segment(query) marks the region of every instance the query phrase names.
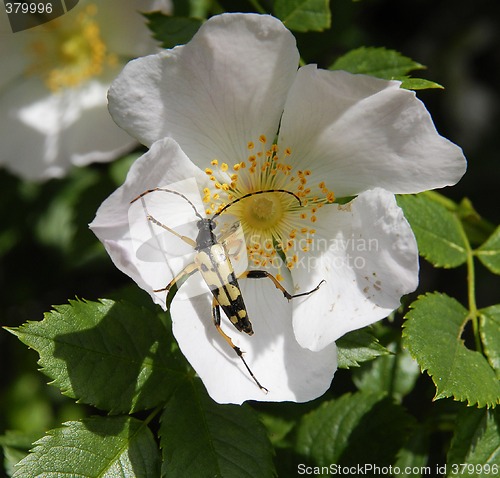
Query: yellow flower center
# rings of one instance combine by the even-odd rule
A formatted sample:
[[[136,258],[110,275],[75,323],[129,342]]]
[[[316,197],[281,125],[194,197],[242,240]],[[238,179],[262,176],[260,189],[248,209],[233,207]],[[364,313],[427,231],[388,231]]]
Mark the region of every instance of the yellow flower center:
[[[265,149],[266,139],[263,135],[259,138],[260,148],[251,140],[247,145],[249,154],[246,160],[233,165],[230,172],[230,166],[215,159],[205,172],[213,183],[216,190],[205,188],[203,200],[207,205],[206,214],[212,215],[220,211],[228,204],[236,201],[228,211],[232,215],[236,216],[240,222],[245,234],[248,255],[253,265],[264,267],[280,259],[288,269],[292,269],[298,261],[297,250],[307,252],[310,248],[316,231],[312,226],[317,221],[316,212],[325,204],[334,202],[335,196],[323,181],[314,185],[309,185],[310,170],[296,170],[284,160],[291,155],[291,149],[286,147],[281,155],[277,144],[273,144],[270,149]],[[269,190],[281,190],[264,194],[255,194],[241,200],[237,200],[245,195]]]
[[[241,211],[242,219],[251,227],[258,229],[266,229],[277,223],[282,219],[283,213],[283,207],[281,195],[280,193],[271,193],[264,196],[262,195],[251,197],[246,200],[242,206]]]
[[[97,12],[97,5],[89,4],[84,10],[75,15],[69,14],[65,15],[63,19],[56,19],[38,28],[36,38],[29,47],[34,60],[32,64],[27,70],[27,74],[40,76],[49,90],[55,92],[65,88],[75,87],[92,78],[101,75],[107,66],[114,66],[118,63],[116,55],[108,52],[106,46],[101,37],[101,32],[98,24],[95,19]]]

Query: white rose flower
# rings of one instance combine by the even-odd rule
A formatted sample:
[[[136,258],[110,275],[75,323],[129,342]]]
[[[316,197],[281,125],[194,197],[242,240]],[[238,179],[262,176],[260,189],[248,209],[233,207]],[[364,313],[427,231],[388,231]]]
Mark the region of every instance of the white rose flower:
[[[2,64],[0,75],[0,137],[2,144],[0,163],[16,175],[29,180],[41,180],[64,176],[72,165],[82,166],[90,163],[113,160],[134,147],[138,143],[113,123],[107,110],[107,91],[112,80],[127,61],[132,58],[157,51],[157,42],[153,41],[145,19],[139,12],[158,10],[169,12],[171,0],[82,0],[72,10],[48,23],[12,34],[6,15],[0,18],[0,57]]]
[[[115,264],[152,295],[153,300],[166,309],[165,286],[193,260],[194,249],[162,225],[186,235],[181,228],[198,220],[191,205],[178,195],[162,191],[151,192],[131,204],[142,192],[161,187],[185,194],[201,214],[211,217],[227,207],[216,219],[222,223],[229,214],[240,222],[246,239],[246,254],[250,269],[268,271],[290,294],[313,293],[287,301],[269,278],[239,280],[254,335],[237,331],[222,313],[222,329],[243,352],[247,364],[267,393],[258,386],[210,319],[213,298],[206,286],[203,294],[192,293],[200,283],[200,273],[191,274],[170,305],[174,334],[182,351],[197,372],[214,401],[240,403],[248,399],[271,401],[308,401],[326,392],[336,369],[335,340],[346,333],[382,319],[399,306],[401,296],[415,290],[418,283],[418,253],[414,235],[395,200],[394,193],[415,193],[456,183],[465,172],[465,159],[460,148],[438,134],[427,111],[414,93],[400,88],[400,83],[337,71],[324,71],[313,65],[298,68],[299,55],[292,34],[274,17],[252,14],[225,14],[209,19],[187,45],[131,61],[113,84],[109,92],[110,110],[117,123],[151,149],[133,165],[124,184],[102,204],[91,227],[105,246]],[[181,185],[195,182],[199,197]],[[252,195],[240,200],[245,195],[266,190],[280,191]],[[344,205],[336,199],[356,196]]]

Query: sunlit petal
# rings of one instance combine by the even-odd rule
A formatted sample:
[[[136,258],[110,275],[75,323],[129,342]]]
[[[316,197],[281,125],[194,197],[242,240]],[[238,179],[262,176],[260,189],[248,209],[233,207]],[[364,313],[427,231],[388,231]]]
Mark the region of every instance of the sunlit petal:
[[[209,166],[211,160],[217,159],[231,164],[246,159],[248,141],[256,141],[263,133],[272,142],[277,131],[286,95],[298,66],[298,55],[294,38],[282,23],[270,16],[230,14],[210,18],[187,45],[131,62],[113,84],[109,93],[110,110],[116,122],[146,145],[166,136],[173,136],[189,157],[202,168]]]
[[[362,194],[346,206],[331,206],[323,208],[319,214],[317,233],[309,254],[301,254],[301,259],[292,272],[295,285],[300,292],[309,290],[321,281],[325,281],[317,291],[304,298],[294,302],[294,328],[297,339],[302,346],[315,350],[320,350],[346,333],[370,324],[387,316],[400,305],[400,297],[415,290],[418,283],[418,252],[415,237],[393,195],[382,189],[376,189]]]

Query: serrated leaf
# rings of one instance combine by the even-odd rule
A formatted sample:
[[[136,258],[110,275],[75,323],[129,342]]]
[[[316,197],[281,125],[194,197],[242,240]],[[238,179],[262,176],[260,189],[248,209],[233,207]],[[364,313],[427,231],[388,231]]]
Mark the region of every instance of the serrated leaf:
[[[7,431],[4,435],[0,436],[0,446],[2,447],[4,456],[4,467],[10,477],[14,472],[14,468],[17,463],[27,455],[33,443],[40,438],[41,433],[26,433],[15,431]]]
[[[69,305],[58,306],[40,322],[29,322],[16,329],[8,329],[24,343],[38,352],[43,372],[53,380],[52,384],[60,388],[62,393],[81,402],[114,412],[133,412],[138,410],[152,408],[167,399],[169,395],[186,376],[183,359],[174,351],[170,351],[173,340],[157,315],[146,309],[122,302],[104,300],[97,302],[71,301]]]
[[[419,364],[422,371],[427,371],[436,385],[437,390],[435,399],[451,397],[458,401],[467,401],[469,405],[488,406],[494,407],[500,400],[500,384],[497,379],[494,371],[481,353],[467,348],[460,336],[467,319],[468,311],[454,299],[443,294],[435,293],[422,296],[411,305],[412,310],[407,314],[403,333],[404,345]]]
[[[500,225],[495,231],[481,247],[476,251],[477,256],[480,260],[489,270],[495,274],[500,274]]]
[[[484,350],[490,364],[495,370],[498,378],[500,379],[500,306],[499,304],[480,310],[480,328],[481,338]]]
[[[360,363],[372,360],[379,356],[386,355],[390,353],[386,348],[381,345],[376,337],[365,330],[356,330],[345,335],[336,342],[338,350],[338,367],[347,369],[351,367],[359,367]]]
[[[449,268],[456,267],[464,263],[467,259],[467,246],[459,219],[442,205],[423,195],[401,195],[397,197],[398,205],[403,209],[405,217],[409,222],[416,237],[420,254],[435,266]]]
[[[46,436],[36,442],[32,452],[18,464],[13,478],[22,478],[40,476],[66,476],[88,478],[132,478],[136,477],[147,478],[158,478],[160,469],[159,452],[153,436],[143,422],[130,417],[112,417],[104,418],[96,417],[77,422],[65,422],[62,427],[49,431]]]
[[[383,394],[378,394],[360,392],[353,394],[346,394],[336,400],[323,403],[320,407],[304,416],[298,426],[297,433],[296,452],[310,463],[316,466],[327,466],[333,463],[341,465],[376,464],[380,466],[387,466],[393,463],[397,451],[407,434],[407,430],[412,422],[411,417],[405,413],[403,408],[395,404]],[[366,474],[373,476],[370,472]]]
[[[456,426],[447,459],[449,472],[447,476],[452,477],[473,476],[478,478],[485,477],[497,476],[500,469],[500,409],[491,410],[466,408],[457,416]],[[462,470],[461,464],[466,464],[466,468]],[[496,471],[492,468],[496,465]]]
[[[418,365],[405,350],[397,349],[397,344],[393,342],[387,345],[387,350],[394,353],[380,357],[376,360],[362,365],[362,367],[353,371],[353,381],[359,390],[367,392],[384,392],[399,401],[406,395],[411,392],[420,373]]]
[[[220,405],[212,401],[197,379],[196,381],[184,383],[168,401],[161,419],[160,437],[164,458],[163,476],[171,478],[204,478],[208,477],[231,478],[264,478],[276,476],[272,459],[273,451],[265,429],[258,419],[255,412],[249,406]]]
[[[289,29],[300,32],[313,31],[321,31],[329,28],[331,24],[331,14],[328,0],[276,0],[274,4],[274,13]]]
[[[433,88],[444,88],[439,84],[429,80],[418,78],[414,78],[407,76],[411,71],[424,69],[426,68],[422,65],[394,50],[390,50],[380,47],[361,47],[347,53],[336,60],[330,67],[331,70],[342,70],[357,74],[364,74],[388,80],[397,80],[401,81],[401,88],[412,90],[419,90]]]
[[[414,70],[420,70],[425,68],[424,66],[394,50],[389,50],[384,48],[370,47],[361,47],[347,53],[336,60],[330,68],[332,70],[342,70],[357,74],[364,74],[386,79],[396,79],[405,78],[408,73]]]
[[[153,37],[160,42],[163,48],[172,48],[178,45],[187,44],[202,25],[202,20],[196,18],[173,16],[168,16],[159,12],[143,13],[148,21],[148,27],[153,33]]]

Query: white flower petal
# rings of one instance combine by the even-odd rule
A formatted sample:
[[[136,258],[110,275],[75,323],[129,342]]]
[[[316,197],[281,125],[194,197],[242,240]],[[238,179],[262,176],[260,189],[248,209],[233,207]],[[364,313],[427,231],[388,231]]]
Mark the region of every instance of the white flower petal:
[[[364,192],[346,206],[326,206],[318,212],[317,231],[311,252],[303,255],[296,268],[291,270],[296,287],[301,292],[311,289],[321,281],[326,280],[317,291],[304,298],[294,300],[293,324],[298,343],[312,350],[320,350],[346,333],[370,324],[385,317],[400,305],[400,297],[415,290],[418,284],[418,252],[415,237],[393,195],[381,188]]]
[[[188,267],[192,274],[182,285],[171,305],[174,334],[182,351],[205,384],[210,395],[219,403],[241,403],[248,399],[268,401],[306,401],[318,397],[328,388],[336,366],[336,338],[381,319],[398,307],[401,296],[414,290],[418,282],[418,254],[415,238],[392,193],[413,192],[455,183],[465,171],[465,159],[459,148],[437,134],[428,113],[413,93],[400,89],[398,83],[343,72],[319,71],[313,65],[296,70],[298,55],[293,37],[277,18],[251,14],[226,14],[210,18],[187,45],[131,62],[113,84],[109,94],[111,112],[117,123],[152,149],[131,171],[125,185],[105,202],[92,226],[116,263],[165,308],[165,293],[154,292]],[[291,261],[298,262],[283,282],[290,293],[313,292],[288,302],[269,279],[241,279],[240,286],[255,333],[251,336],[237,331],[221,311],[222,329],[244,353],[245,360],[268,394],[258,387],[242,361],[212,322],[212,297],[193,263],[193,247],[179,239],[170,228],[193,239],[196,216],[188,202],[174,195],[156,193],[146,194],[128,208],[129,201],[144,190],[182,180],[198,179],[197,191],[213,182],[196,165],[205,169],[214,158],[231,165],[247,158],[250,142],[266,134],[265,148],[273,141],[281,120],[278,154],[285,153],[287,164],[277,163],[276,170],[238,166],[234,171],[241,169],[241,190],[263,191],[274,187],[271,174],[296,169],[275,187],[288,190],[299,182],[307,212],[288,211],[283,223],[290,221],[290,230],[273,230],[284,245],[303,246],[297,238],[311,227],[316,229],[310,253],[300,249]],[[360,194],[347,205],[330,204],[315,211],[311,206],[317,193],[320,188],[330,201],[332,189],[337,197]],[[229,224],[231,212],[249,229],[248,211],[235,206],[218,220]],[[309,227],[294,224],[311,213]],[[240,255],[241,240],[234,240],[235,253]],[[248,265],[235,261],[235,269],[242,271]],[[194,190],[192,202],[202,211]],[[251,226],[264,231],[265,223]],[[175,189],[184,193],[184,184]]]
[[[337,365],[335,343],[317,353],[300,347],[296,342],[291,321],[291,305],[268,279],[248,279],[239,281],[255,334],[250,336],[236,330],[221,310],[221,322],[224,331],[244,353],[244,358],[257,379],[269,392],[262,391],[252,379],[241,360],[231,347],[217,331],[212,320],[212,301],[210,293],[187,301],[175,297],[171,306],[173,331],[181,350],[203,381],[211,397],[219,403],[241,403],[247,400],[304,402],[318,397],[328,389]],[[189,286],[190,278],[183,286]]]
[[[115,125],[110,117],[104,100],[108,84],[93,80],[75,89],[66,89],[57,94],[51,94],[37,78],[31,78],[12,87],[9,95],[0,96],[0,120],[3,124],[1,133],[4,138],[0,161],[12,171],[27,179],[36,180],[63,176],[72,164],[83,165],[96,161],[108,161],[128,151],[138,143]],[[36,151],[37,157],[34,161],[33,151]]]
[[[157,42],[152,40],[144,18],[139,12],[151,9],[168,11],[170,0],[81,0],[77,6],[48,25],[43,25],[13,34],[6,31],[8,21],[0,23],[0,57],[2,64],[0,75],[0,86],[3,93],[0,97],[0,139],[3,145],[0,155],[0,164],[27,180],[41,180],[64,176],[71,166],[112,160],[136,146],[137,142],[117,126],[110,117],[107,108],[106,94],[112,79],[116,76],[121,65],[113,67],[105,62],[101,65],[103,70],[102,74],[84,80],[78,85],[63,88],[56,92],[49,90],[42,77],[55,68],[65,68],[64,64],[59,61],[61,53],[56,51],[62,38],[73,32],[78,36],[78,20],[92,5],[97,7],[97,14],[93,18],[97,33],[105,43],[107,54],[116,55],[121,59],[128,59],[137,54],[146,54],[157,50]],[[42,54],[36,49],[45,48],[46,53]]]
[[[123,58],[132,58],[148,54],[158,49],[159,42],[154,40],[147,26],[147,19],[140,13],[160,11],[165,14],[171,13],[171,0],[104,0],[98,1],[92,0],[88,3],[96,3],[98,7],[97,18],[99,24],[107,26],[102,28],[101,34],[109,50]]]
[[[149,193],[144,199],[148,210],[143,209],[141,200],[131,203],[137,196],[150,189],[157,187],[167,187],[177,190],[175,183],[181,182],[184,190],[186,182],[196,180],[199,186],[203,187],[206,177],[184,154],[176,142],[171,139],[165,139],[153,144],[150,150],[135,162],[128,173],[125,183],[110,196],[100,207],[95,218],[90,227],[104,245],[111,258],[117,267],[132,278],[138,285],[149,293],[155,302],[165,308],[166,294],[152,292],[163,287],[192,260],[192,248],[176,236],[149,222],[146,217],[148,212],[161,222],[187,236],[183,227],[189,228],[191,235],[196,228],[196,217],[189,203],[181,198],[172,194],[161,192]],[[197,198],[190,196],[193,202]],[[199,197],[197,203],[202,204]]]
[[[286,95],[297,69],[298,57],[294,36],[274,17],[249,14],[225,14],[209,19],[187,45],[130,62],[112,86],[109,93],[110,111],[117,123],[146,145],[166,136],[172,136],[192,160],[203,169],[214,158],[231,164],[247,158],[247,141],[256,141],[262,133],[272,142],[277,131]]]
[[[300,169],[312,169],[311,180],[327,180],[327,186],[334,191],[337,197],[350,196],[375,187],[381,187],[395,193],[414,193],[429,189],[455,184],[465,172],[466,165],[464,156],[460,148],[438,134],[425,107],[413,92],[399,88],[399,82],[382,80],[362,75],[354,75],[341,71],[318,70],[313,64],[300,69],[289,93],[282,120],[279,140],[281,148],[290,147],[292,152],[289,162]]]

